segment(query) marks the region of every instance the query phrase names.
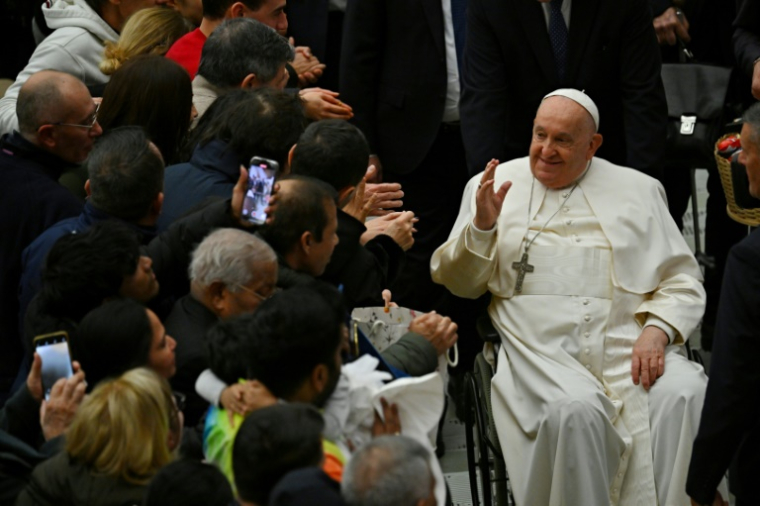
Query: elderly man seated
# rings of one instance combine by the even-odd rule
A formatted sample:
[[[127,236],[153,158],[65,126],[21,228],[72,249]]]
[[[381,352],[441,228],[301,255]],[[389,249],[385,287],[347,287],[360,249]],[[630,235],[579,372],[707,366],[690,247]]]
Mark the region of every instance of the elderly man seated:
[[[536,114],[529,156],[500,165],[494,160],[468,183],[458,219],[449,240],[436,251],[432,261],[433,278],[457,295],[474,299],[489,290],[494,295],[488,312],[502,339],[492,396],[494,415],[517,504],[537,505],[582,504],[689,505],[684,486],[692,443],[698,424],[707,381],[703,369],[685,358],[680,348],[697,325],[705,307],[700,268],[668,213],[662,186],[652,178],[593,156],[602,143],[597,107],[589,97],[577,90],[563,89],[546,95]]]

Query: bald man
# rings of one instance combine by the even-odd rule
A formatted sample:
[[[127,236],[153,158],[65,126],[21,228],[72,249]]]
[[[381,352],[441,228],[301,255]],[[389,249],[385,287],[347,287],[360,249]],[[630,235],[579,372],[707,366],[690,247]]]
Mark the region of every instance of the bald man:
[[[71,75],[55,71],[41,71],[31,76],[24,84],[19,92],[16,110],[19,122],[19,129],[0,138],[0,233],[4,243],[0,250],[0,346],[4,350],[0,357],[0,398],[8,389],[21,361],[21,344],[18,338],[18,305],[17,290],[21,269],[21,253],[40,233],[60,220],[79,215],[83,203],[57,182],[61,173],[83,162],[102,130],[97,122],[97,108],[83,83]]]
[[[681,347],[700,321],[705,306],[699,266],[669,214],[662,186],[650,177],[594,156],[603,141],[599,132],[599,111],[591,99],[580,91],[564,89],[548,94],[534,118],[529,156],[502,164],[494,160],[468,183],[458,219],[448,241],[435,252],[432,263],[433,278],[459,296],[473,298],[492,292],[489,314],[502,339],[497,370],[492,382],[494,418],[517,503],[538,505],[583,504],[689,505],[684,488],[692,442],[697,429],[707,381],[702,367],[685,359]]]

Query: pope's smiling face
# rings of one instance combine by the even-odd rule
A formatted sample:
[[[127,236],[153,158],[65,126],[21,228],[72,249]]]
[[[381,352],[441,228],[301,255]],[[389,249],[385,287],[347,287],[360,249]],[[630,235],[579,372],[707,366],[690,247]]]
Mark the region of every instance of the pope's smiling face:
[[[570,99],[560,96],[553,96],[544,100],[538,110],[534,121],[532,142],[529,149],[530,167],[535,178],[545,186],[552,189],[562,188],[570,185],[583,173],[588,163],[602,143],[602,136],[595,132],[594,123],[589,113],[581,105]]]

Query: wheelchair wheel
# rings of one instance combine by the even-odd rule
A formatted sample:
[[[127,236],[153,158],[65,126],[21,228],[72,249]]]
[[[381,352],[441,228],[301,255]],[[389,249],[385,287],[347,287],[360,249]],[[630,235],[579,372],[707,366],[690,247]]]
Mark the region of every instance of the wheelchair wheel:
[[[466,376],[466,393],[467,421],[465,419],[467,443],[467,452],[470,482],[474,505],[479,505],[478,490],[480,489],[484,506],[507,506],[514,505],[514,501],[509,490],[508,477],[494,422],[491,401],[491,379],[494,371],[481,353],[476,359],[473,371]]]

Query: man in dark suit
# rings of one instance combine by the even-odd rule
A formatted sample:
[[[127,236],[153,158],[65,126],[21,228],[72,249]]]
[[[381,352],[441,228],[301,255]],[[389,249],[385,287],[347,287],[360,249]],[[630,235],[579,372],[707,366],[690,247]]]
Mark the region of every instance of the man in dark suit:
[[[760,3],[748,0],[737,0],[737,11],[734,23],[734,32],[733,36],[734,48],[737,63],[744,73],[752,78],[751,92],[755,99],[760,99],[760,65],[756,65],[760,57]]]
[[[423,311],[435,310],[452,316],[463,328],[468,326],[455,313],[460,303],[454,303],[444,288],[431,282],[429,264],[432,253],[447,238],[456,218],[462,193],[468,178],[459,121],[459,62],[464,42],[464,2],[457,0],[347,0],[341,69],[341,98],[354,109],[354,122],[365,134],[373,154],[370,159],[386,181],[401,183],[404,194],[404,209],[413,211],[419,219],[414,245],[407,253],[407,264],[392,289],[395,303]]]
[[[723,501],[716,489],[732,460],[736,457],[736,466],[731,473],[731,485],[739,506],[757,504],[755,482],[760,471],[760,395],[760,370],[756,363],[760,354],[760,313],[757,302],[760,295],[760,234],[756,231],[732,248],[726,265],[715,333],[708,386],[698,434],[694,444],[687,484],[687,491],[694,505],[722,505]],[[750,193],[756,197],[760,196],[760,104],[755,104],[745,113],[742,134],[743,150],[738,160],[745,165],[749,179]]]
[[[576,88],[585,91],[598,106],[603,121],[599,131],[606,141],[597,154],[611,162],[635,168],[658,177],[657,162],[664,146],[667,110],[660,74],[660,55],[648,3],[644,0],[563,0],[484,0],[470,0],[468,8],[467,42],[464,60],[462,106],[462,128],[470,171],[474,174],[482,171],[490,158],[506,161],[525,155],[530,142],[532,121],[541,99],[549,92],[558,88]]]

